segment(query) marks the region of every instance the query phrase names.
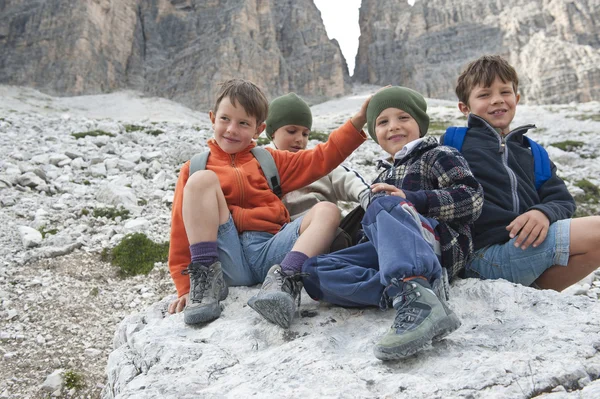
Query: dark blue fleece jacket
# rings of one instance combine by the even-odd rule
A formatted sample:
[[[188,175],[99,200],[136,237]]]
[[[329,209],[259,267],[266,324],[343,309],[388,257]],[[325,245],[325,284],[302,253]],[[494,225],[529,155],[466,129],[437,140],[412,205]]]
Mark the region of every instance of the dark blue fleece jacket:
[[[515,218],[527,211],[535,209],[544,213],[552,223],[558,220],[571,218],[575,210],[575,203],[565,184],[556,174],[556,166],[551,162],[552,176],[536,191],[535,184],[533,157],[530,149],[524,144],[523,135],[536,126],[527,125],[514,129],[504,137],[480,117],[470,114],[468,121],[468,129],[461,151],[475,177],[484,189],[484,203],[481,215],[475,222],[473,230],[474,246],[476,250],[492,244],[501,244],[509,241],[509,234],[506,228]]]

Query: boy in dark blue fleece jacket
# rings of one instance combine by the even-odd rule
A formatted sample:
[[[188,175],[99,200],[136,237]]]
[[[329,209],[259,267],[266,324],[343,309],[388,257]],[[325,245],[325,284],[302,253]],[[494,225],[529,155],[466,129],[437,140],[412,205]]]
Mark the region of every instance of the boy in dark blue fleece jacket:
[[[468,117],[468,130],[463,143],[462,152],[475,176],[484,188],[485,199],[481,216],[475,223],[473,231],[475,254],[466,271],[466,276],[490,279],[503,278],[512,282],[544,289],[562,290],[585,277],[600,265],[600,217],[596,216],[571,219],[575,210],[575,203],[565,184],[556,174],[556,166],[551,162],[551,176],[540,188],[536,189],[532,154],[523,135],[536,126],[526,125],[511,130],[510,125],[514,117],[520,97],[518,93],[518,78],[515,69],[499,56],[484,56],[469,64],[458,80],[456,90],[461,112]]]
[[[381,162],[386,169],[373,182],[371,199],[362,223],[368,241],[331,254],[310,258],[303,266],[305,289],[312,298],[344,306],[369,306],[394,307],[396,314],[395,320],[385,336],[375,346],[375,356],[381,360],[399,359],[409,356],[420,350],[434,339],[440,339],[461,326],[457,316],[446,306],[442,290],[436,292],[432,289],[441,279],[443,264],[453,276],[462,269],[473,249],[469,224],[479,216],[483,200],[483,191],[470,171],[466,162],[456,149],[439,145],[434,137],[425,137],[429,123],[426,101],[419,93],[404,87],[390,87],[378,91],[372,98],[367,109],[367,122],[369,134],[390,156],[390,162]]]

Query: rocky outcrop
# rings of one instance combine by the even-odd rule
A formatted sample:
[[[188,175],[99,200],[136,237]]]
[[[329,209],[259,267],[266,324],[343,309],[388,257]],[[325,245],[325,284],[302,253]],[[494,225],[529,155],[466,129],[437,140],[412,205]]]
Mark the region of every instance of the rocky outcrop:
[[[359,82],[377,84],[400,84],[414,88],[429,97],[455,99],[454,90],[456,79],[468,62],[484,54],[499,54],[505,56],[518,71],[521,81],[520,90],[524,100],[542,103],[586,102],[600,99],[600,0],[511,0],[499,1],[477,0],[460,2],[444,0],[417,1],[412,7],[405,1],[363,0],[360,11],[361,33],[354,77]]]
[[[52,94],[73,95],[107,92],[125,88],[132,88],[150,94],[169,98],[193,107],[206,109],[211,105],[218,82],[231,77],[239,77],[255,81],[270,97],[294,90],[311,101],[346,94],[349,89],[348,71],[337,42],[328,39],[319,11],[311,0],[253,0],[241,2],[232,0],[197,1],[193,0],[85,0],[74,2],[66,0],[15,0],[0,3],[0,83],[30,86]]]

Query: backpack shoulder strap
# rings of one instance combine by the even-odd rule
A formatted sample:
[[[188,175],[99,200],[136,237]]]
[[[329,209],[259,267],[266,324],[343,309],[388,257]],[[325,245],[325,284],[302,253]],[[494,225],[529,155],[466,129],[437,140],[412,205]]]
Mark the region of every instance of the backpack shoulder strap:
[[[197,171],[206,169],[207,160],[209,155],[210,155],[210,151],[204,151],[206,152],[199,153],[194,155],[191,159],[190,163],[189,176],[190,176]]]
[[[447,128],[441,144],[455,148],[459,151],[462,151],[462,147],[465,137],[466,133],[468,129],[467,127],[458,127],[452,126]]]
[[[250,151],[256,159],[257,159],[271,189],[277,196],[281,198],[282,194],[282,190],[281,190],[279,173],[274,160],[270,152],[265,149],[261,147],[255,147]]]
[[[531,149],[534,161],[534,166],[535,184],[537,190],[551,177],[551,168],[549,156],[546,150],[540,145],[530,138],[525,136],[524,139]]]

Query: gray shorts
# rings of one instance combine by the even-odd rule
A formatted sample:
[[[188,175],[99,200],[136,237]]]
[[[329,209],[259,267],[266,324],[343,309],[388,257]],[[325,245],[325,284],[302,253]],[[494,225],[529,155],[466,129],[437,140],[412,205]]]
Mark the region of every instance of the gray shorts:
[[[554,265],[566,266],[569,260],[570,248],[570,227],[571,219],[564,219],[551,224],[546,239],[537,247],[530,246],[525,250],[515,248],[514,244],[516,237],[503,244],[490,245],[475,252],[471,262],[466,268],[465,275],[469,277],[474,277],[484,279],[505,279],[511,282],[529,286],[546,270]]]
[[[290,251],[298,238],[303,216],[283,226],[277,234],[254,231],[245,231],[239,235],[230,214],[227,222],[219,226],[217,241],[219,258],[227,284],[231,286],[249,286],[262,283],[269,269],[275,264],[279,264]]]

